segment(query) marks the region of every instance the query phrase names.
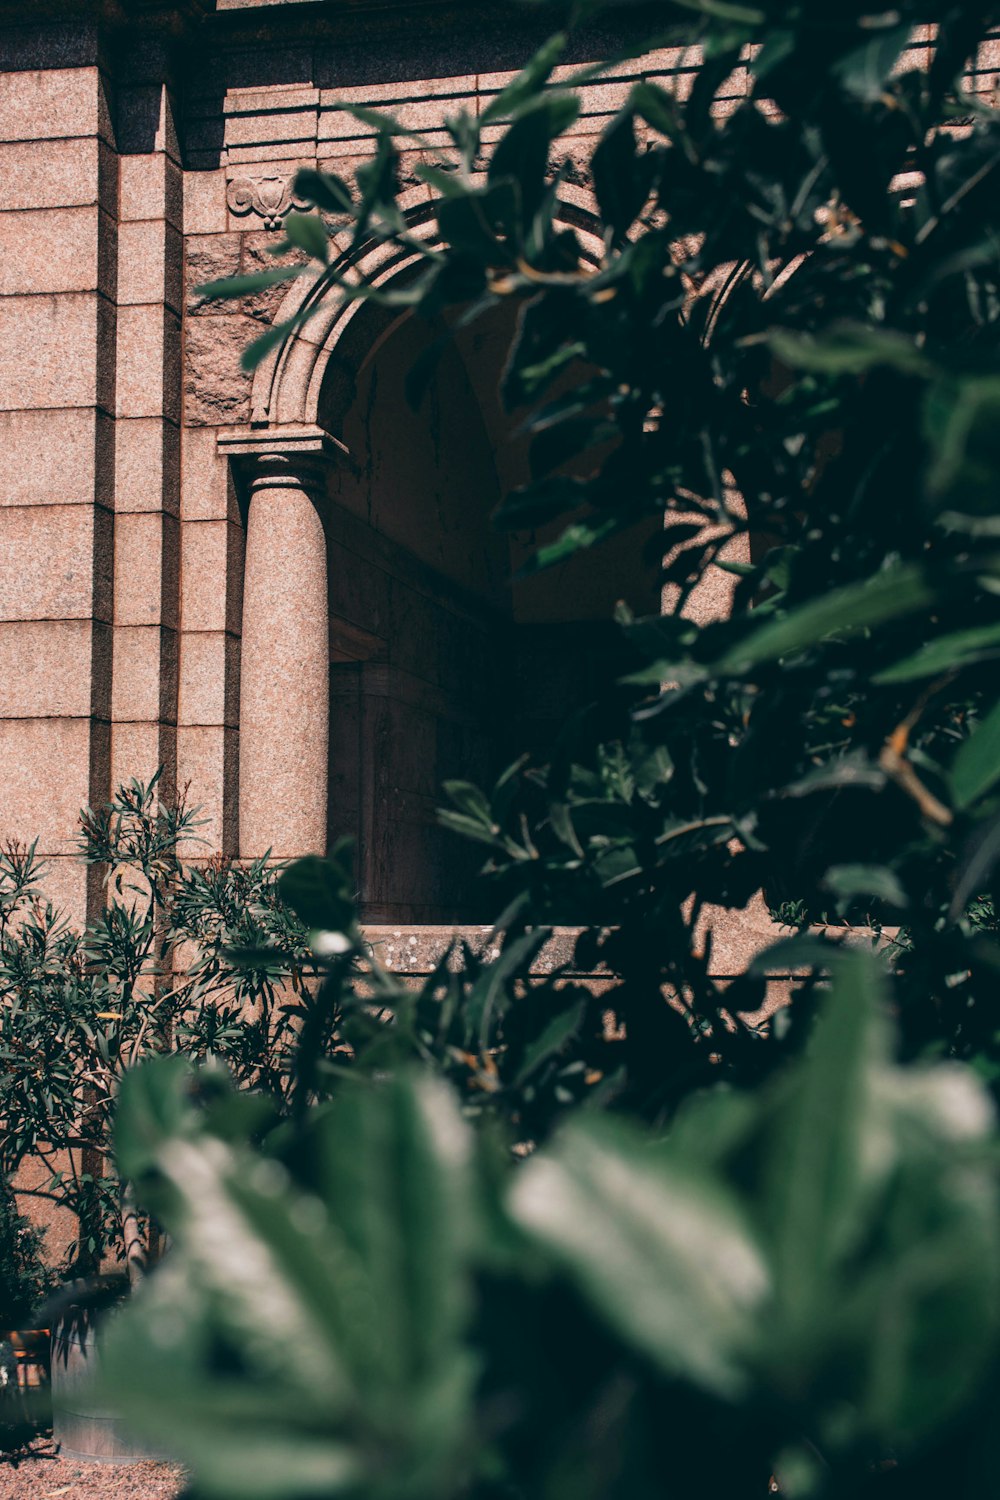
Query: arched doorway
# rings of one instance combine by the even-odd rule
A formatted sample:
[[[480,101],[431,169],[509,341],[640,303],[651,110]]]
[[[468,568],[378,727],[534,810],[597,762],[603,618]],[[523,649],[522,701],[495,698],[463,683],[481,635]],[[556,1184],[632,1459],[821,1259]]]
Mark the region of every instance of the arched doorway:
[[[347,456],[329,471],[327,494],[331,670],[329,838],[347,834],[357,840],[359,896],[364,920],[377,923],[474,922],[496,915],[478,904],[474,876],[483,851],[437,826],[442,783],[453,778],[487,784],[519,752],[541,751],[571,711],[589,699],[596,671],[620,649],[610,616],[620,597],[644,613],[658,609],[655,575],[644,568],[635,536],[530,579],[513,578],[537,538],[497,532],[490,519],[503,494],[527,477],[527,446],[501,405],[498,386],[514,329],[514,311],[502,306],[449,336],[446,325],[368,305],[351,320],[350,337],[327,366],[318,401],[318,425],[342,438]],[[438,357],[418,410],[407,399],[407,377],[431,346],[440,343]]]

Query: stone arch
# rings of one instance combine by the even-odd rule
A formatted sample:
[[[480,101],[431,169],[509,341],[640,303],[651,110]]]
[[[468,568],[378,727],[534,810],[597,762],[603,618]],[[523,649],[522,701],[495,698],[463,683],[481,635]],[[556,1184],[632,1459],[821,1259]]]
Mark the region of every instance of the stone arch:
[[[251,397],[251,426],[259,428],[317,424],[320,396],[331,360],[339,355],[346,369],[356,366],[367,351],[361,337],[358,348],[351,348],[352,326],[359,312],[368,305],[364,299],[346,301],[330,296],[324,301],[314,282],[295,281],[276,312],[275,325],[291,319],[315,304],[313,315],[262,361],[255,372]],[[357,269],[373,287],[381,287],[403,276],[420,261],[419,251],[374,242],[355,259]],[[571,189],[560,201],[557,219],[580,234],[584,258],[591,267],[599,264],[605,250],[598,219],[587,205],[585,193]],[[410,232],[432,246],[437,240],[436,215],[437,200],[426,197],[426,189],[413,188],[399,199]],[[343,263],[347,264],[347,243],[334,237],[334,244],[341,250]]]

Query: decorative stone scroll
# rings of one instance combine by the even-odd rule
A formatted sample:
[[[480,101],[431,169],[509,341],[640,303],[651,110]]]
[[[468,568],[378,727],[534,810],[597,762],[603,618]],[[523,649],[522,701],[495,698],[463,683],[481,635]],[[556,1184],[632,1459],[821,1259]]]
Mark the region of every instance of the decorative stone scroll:
[[[303,211],[308,205],[294,193],[292,181],[281,177],[269,176],[256,178],[240,177],[232,179],[227,186],[227,201],[230,211],[236,215],[257,215],[263,219],[265,229],[279,229],[285,216],[291,210]]]

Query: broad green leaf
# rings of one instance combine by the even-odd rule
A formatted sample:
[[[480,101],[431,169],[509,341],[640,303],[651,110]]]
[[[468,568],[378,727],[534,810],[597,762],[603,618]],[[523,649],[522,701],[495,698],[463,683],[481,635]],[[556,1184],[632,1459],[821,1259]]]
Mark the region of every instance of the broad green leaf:
[[[469,782],[453,780],[443,782],[443,789],[461,811],[468,816],[478,820],[490,828],[495,835],[499,830],[495,828],[489,800],[480,788]]]
[[[817,644],[831,636],[842,637],[921,611],[935,601],[936,592],[920,567],[906,564],[887,570],[864,582],[833,590],[791,611],[785,616],[759,629],[724,655],[710,670],[716,675],[741,675],[757,666]]]
[[[566,33],[560,32],[555,34],[542,45],[517,77],[499,93],[483,111],[480,118],[481,125],[488,125],[512,116],[535,100],[540,94],[566,47],[568,39]]]
[[[329,259],[329,237],[325,226],[321,218],[314,214],[291,212],[285,216],[283,224],[284,232],[289,245],[304,251],[312,258],[327,264]]]
[[[246,347],[241,355],[240,364],[244,370],[253,371],[273,349],[285,343],[293,332],[315,314],[320,304],[316,302],[309,302],[286,321],[273,325],[263,334]]]
[[[649,167],[653,159],[646,154],[638,155],[633,111],[629,108],[617,114],[603,132],[591,160],[594,190],[603,221],[610,231],[615,242],[623,237],[644,205],[649,191],[650,179]]]
[[[928,390],[924,413],[925,433],[935,455],[927,477],[927,489],[942,525],[976,534],[992,535],[1000,532],[996,480],[1000,458],[1000,379],[990,376],[938,382]]]
[[[755,1319],[769,1288],[769,1275],[762,1254],[735,1199],[718,1182],[655,1154],[641,1135],[597,1118],[569,1124],[551,1147],[530,1160],[515,1178],[508,1203],[515,1222],[544,1247],[615,1330],[671,1375],[679,1375],[720,1396],[732,1398],[748,1387],[744,1360],[752,1341]]]
[[[959,669],[1000,655],[1000,623],[955,632],[924,643],[915,653],[874,675],[872,680],[879,685],[908,681]]]
[[[897,875],[885,866],[877,866],[859,863],[834,865],[828,869],[823,879],[823,885],[835,895],[844,898],[860,897],[884,900],[900,910],[909,905],[906,893]]]
[[[356,1081],[311,1123],[307,1148],[315,1164],[314,1193],[297,1188],[280,1165],[209,1135],[165,1134],[157,1154],[157,1170],[169,1180],[177,1201],[169,1224],[176,1244],[171,1257],[114,1331],[109,1347],[108,1382],[127,1413],[165,1451],[183,1456],[212,1494],[273,1496],[306,1493],[319,1482],[333,1491],[382,1470],[388,1493],[426,1497],[451,1491],[466,1446],[474,1369],[463,1342],[470,1309],[467,1263],[475,1238],[468,1130],[445,1086],[432,1078],[401,1075],[378,1086]],[[260,1459],[262,1474],[253,1479],[237,1451],[241,1442]],[[220,1375],[220,1352],[237,1351],[227,1366],[241,1377]],[[215,1432],[220,1459],[204,1452],[208,1432]],[[276,1469],[287,1456],[288,1480]]]
[[[886,1052],[883,987],[877,961],[862,952],[843,950],[831,956],[835,977],[835,987],[817,1029],[806,1065],[798,1072],[788,1100],[772,1123],[766,1161],[763,1209],[769,1223],[774,1268],[776,1316],[794,1347],[806,1343],[818,1324],[830,1316],[831,1274],[834,1266],[857,1241],[876,1182],[887,1165],[879,1149],[872,1112],[872,1070]]]
[[[908,21],[881,29],[861,46],[847,53],[834,64],[832,71],[848,94],[867,103],[875,102],[883,95],[889,78],[899,57],[911,40],[912,24]]]
[[[278,884],[280,896],[309,928],[345,932],[353,929],[356,917],[353,895],[354,888],[349,856],[349,845],[342,844],[327,858],[309,855],[295,862],[282,871]]]
[[[846,323],[830,327],[819,335],[776,327],[767,334],[767,341],[777,357],[792,368],[834,376],[859,374],[878,366],[889,366],[905,374],[927,376],[933,373],[933,365],[910,337],[890,329]]]
[[[521,1065],[514,1081],[514,1087],[521,1087],[541,1065],[560,1053],[577,1032],[586,1014],[586,1002],[580,1001],[569,1006],[554,1017],[537,1037],[526,1047]]]
[[[348,184],[335,173],[304,168],[298,171],[294,180],[294,191],[299,198],[310,201],[320,208],[336,214],[348,214],[353,210],[354,200]]]
[[[310,267],[301,265],[279,267],[271,270],[222,279],[193,287],[193,294],[206,300],[218,298],[234,298],[253,294],[268,287],[293,279],[311,271]]]
[[[952,764],[949,779],[954,803],[961,809],[967,809],[992,788],[1000,777],[1000,703],[997,703],[976,726],[970,737],[961,744]]]

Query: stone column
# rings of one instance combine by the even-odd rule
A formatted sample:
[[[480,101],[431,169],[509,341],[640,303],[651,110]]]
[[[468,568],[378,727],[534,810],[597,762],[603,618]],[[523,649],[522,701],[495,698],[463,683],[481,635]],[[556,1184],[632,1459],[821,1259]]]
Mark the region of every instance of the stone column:
[[[282,434],[273,430],[247,436],[219,436],[220,447],[238,461],[248,511],[242,625],[239,779],[239,850],[241,858],[254,858],[270,850],[278,858],[326,850],[329,735],[329,622],[326,539],[322,515],[325,467],[335,443],[315,428]]]

